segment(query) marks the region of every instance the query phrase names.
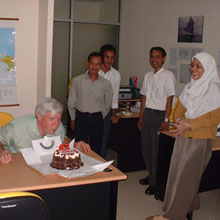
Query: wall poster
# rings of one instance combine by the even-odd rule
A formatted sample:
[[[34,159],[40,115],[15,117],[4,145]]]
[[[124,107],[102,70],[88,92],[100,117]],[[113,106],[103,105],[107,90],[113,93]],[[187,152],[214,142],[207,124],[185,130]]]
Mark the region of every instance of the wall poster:
[[[0,18],[0,107],[15,106],[17,106],[17,95],[16,74],[16,25],[19,19],[15,18]]]
[[[198,43],[202,43],[203,33],[203,21],[204,16],[192,16],[188,17],[179,17],[178,28],[178,42],[189,42]]]

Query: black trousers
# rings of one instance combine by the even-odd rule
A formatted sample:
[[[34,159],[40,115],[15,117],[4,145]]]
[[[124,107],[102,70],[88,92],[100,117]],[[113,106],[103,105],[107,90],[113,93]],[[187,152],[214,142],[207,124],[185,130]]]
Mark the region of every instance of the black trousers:
[[[111,128],[111,122],[112,110],[110,110],[108,114],[105,116],[104,121],[103,134],[102,145],[101,150],[101,154],[100,154],[104,159],[106,156],[107,149],[108,145],[108,142],[110,134]]]
[[[93,113],[92,114],[88,113],[84,113],[77,111],[76,110],[75,130],[75,140],[78,141],[84,141],[90,144],[92,150],[99,154],[100,154],[101,150],[102,141],[103,129],[104,121],[103,123],[103,118],[101,112]]]

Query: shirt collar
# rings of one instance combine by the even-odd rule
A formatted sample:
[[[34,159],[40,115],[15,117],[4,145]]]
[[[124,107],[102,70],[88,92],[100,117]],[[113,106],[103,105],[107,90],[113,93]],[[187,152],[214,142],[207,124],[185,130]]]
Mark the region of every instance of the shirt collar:
[[[156,76],[160,75],[161,72],[165,70],[164,69],[162,66],[155,74],[154,72],[154,76]]]
[[[108,73],[112,71],[113,69],[112,65],[110,68],[106,73]],[[101,70],[103,73],[105,72],[101,69]]]
[[[89,71],[88,69],[86,72],[86,78],[91,80],[88,73]],[[98,76],[96,80],[100,80],[100,77],[98,73]]]

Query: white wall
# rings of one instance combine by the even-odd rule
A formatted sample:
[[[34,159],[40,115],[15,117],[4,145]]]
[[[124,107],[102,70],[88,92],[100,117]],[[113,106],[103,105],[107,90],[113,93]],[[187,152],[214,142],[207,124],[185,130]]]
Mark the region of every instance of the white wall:
[[[104,25],[88,24],[75,24],[74,26],[75,30],[73,38],[74,42],[73,55],[73,70],[72,75],[75,76],[84,73],[88,68],[87,64],[87,60],[88,54],[89,54],[94,51],[99,51],[100,47],[108,42],[110,44],[117,45],[117,35],[118,31],[117,27],[113,26]]]
[[[52,50],[53,40],[52,42],[53,36],[53,28],[54,6],[54,0],[39,0],[39,18],[38,16],[39,21],[38,28],[39,26],[38,33],[38,62],[37,71],[38,69],[37,76],[38,74],[37,81],[37,100],[36,104],[40,102],[40,100],[46,96],[51,96],[52,73]]]
[[[149,51],[152,46],[161,46],[165,48],[167,52],[167,61],[165,67],[169,65],[169,51],[170,47],[201,47],[205,51],[211,53],[216,59],[220,46],[220,28],[219,30],[220,16],[219,10],[220,6],[220,1],[216,0],[193,0],[195,1],[187,0],[183,1],[179,0],[131,0],[123,0],[122,5],[121,30],[120,47],[120,71],[122,75],[122,84],[128,84],[129,76],[137,76],[142,80],[145,73],[151,70],[151,67],[149,63]],[[200,15],[204,15],[203,36],[203,43],[177,43],[178,21],[178,17],[193,16],[198,16]],[[181,85],[177,85],[178,94],[183,86]]]
[[[148,59],[149,51],[152,46],[159,45],[165,48],[168,52],[167,63],[169,63],[169,47],[201,47],[206,51],[212,54],[216,59],[220,46],[220,31],[219,27],[220,19],[220,15],[219,11],[220,5],[220,0],[187,0],[183,1],[177,0],[123,0],[122,5],[120,48],[120,71],[122,75],[122,84],[128,84],[129,76],[137,76],[142,80],[145,72],[151,70]],[[0,107],[0,111],[10,112],[15,116],[32,113],[37,103],[42,97],[50,95],[51,85],[51,65],[53,14],[53,0],[21,0],[17,1],[11,0],[0,0],[1,5],[0,10],[1,17],[10,18],[19,18],[17,29],[16,54],[17,62],[16,61],[17,73],[17,95],[20,106],[16,107]],[[189,43],[177,43],[178,17],[187,16],[204,15],[203,44]]]
[[[17,92],[17,99],[18,107],[0,107],[0,111],[6,111],[16,116],[33,113],[37,102],[43,97],[50,95],[50,67],[51,53],[52,47],[49,45],[52,44],[51,36],[51,23],[47,24],[48,20],[48,14],[51,16],[51,10],[48,12],[49,8],[53,7],[53,0],[21,0],[17,1],[11,0],[4,1],[0,0],[0,11],[1,17],[8,18],[18,18],[19,20],[17,24],[16,46]],[[49,40],[49,44],[44,42]],[[53,20],[53,14],[51,18]]]

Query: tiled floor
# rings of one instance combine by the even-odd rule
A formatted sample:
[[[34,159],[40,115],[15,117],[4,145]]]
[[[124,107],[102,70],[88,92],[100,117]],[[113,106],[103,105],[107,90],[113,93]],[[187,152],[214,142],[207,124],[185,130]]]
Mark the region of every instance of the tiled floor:
[[[118,193],[117,220],[145,220],[146,217],[153,215],[162,214],[162,210],[163,204],[161,201],[157,200],[152,196],[147,195],[143,192],[145,192],[146,187],[139,184],[140,179],[146,176],[146,171],[140,171],[136,172],[131,172],[127,173],[128,179],[124,181],[119,182]],[[201,206],[199,210],[193,213],[193,220],[220,220],[220,189],[216,190],[200,193],[200,206]],[[117,166],[117,153],[109,148],[107,154],[107,160],[111,160],[111,159],[115,160],[114,165]]]
[[[145,218],[149,216],[158,214],[162,214],[162,208],[163,204],[160,200],[155,200],[154,196],[149,196],[144,193],[146,186],[139,185],[139,179],[145,177],[146,173],[145,171],[140,171],[134,172],[127,173],[128,179],[124,181],[119,182],[118,197],[117,220],[145,220]],[[207,192],[200,193],[200,206],[201,206],[200,210],[194,212],[193,216],[193,220],[220,220],[220,188],[219,190],[215,190]]]

